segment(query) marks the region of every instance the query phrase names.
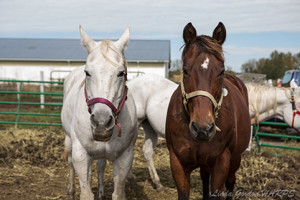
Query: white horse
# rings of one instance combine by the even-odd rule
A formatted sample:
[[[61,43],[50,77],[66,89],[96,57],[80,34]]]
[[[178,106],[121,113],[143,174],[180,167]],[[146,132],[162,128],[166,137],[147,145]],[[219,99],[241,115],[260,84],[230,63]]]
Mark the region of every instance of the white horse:
[[[74,168],[78,175],[81,189],[80,199],[94,200],[94,196],[91,190],[91,164],[94,159],[99,160],[98,164],[99,182],[99,197],[101,200],[104,195],[103,177],[106,160],[110,160],[113,165],[113,169],[114,191],[112,195],[112,199],[125,200],[125,181],[130,172],[133,160],[133,149],[137,136],[137,125],[136,108],[131,93],[126,94],[127,90],[125,83],[126,77],[127,64],[124,56],[124,50],[129,40],[129,28],[126,29],[124,33],[118,41],[114,42],[106,40],[101,42],[96,42],[89,37],[80,26],[80,30],[82,43],[88,53],[87,61],[85,66],[77,69],[69,74],[64,85],[64,101],[61,116],[63,127],[66,132],[65,145],[65,149],[68,154],[68,159],[70,171],[70,180],[68,188],[68,199],[74,199],[75,188],[74,185]]]
[[[272,117],[275,117],[286,122],[290,126],[297,130],[300,130],[300,116],[297,112],[297,108],[299,108],[300,104],[300,88],[278,88],[274,87],[255,84],[246,84],[248,92],[249,100],[249,109],[250,115],[253,120],[252,123],[256,123],[267,120]],[[294,102],[291,102],[292,97],[294,97]]]
[[[144,142],[143,149],[144,156],[147,162],[148,169],[153,182],[156,186],[157,191],[163,191],[164,189],[161,183],[154,164],[153,157],[154,149],[157,144],[158,136],[165,138],[165,131],[166,115],[170,99],[173,93],[177,87],[177,84],[165,78],[155,75],[143,75],[128,82],[128,86],[131,91],[135,91],[132,94],[136,104],[138,120],[145,132],[145,138]]]

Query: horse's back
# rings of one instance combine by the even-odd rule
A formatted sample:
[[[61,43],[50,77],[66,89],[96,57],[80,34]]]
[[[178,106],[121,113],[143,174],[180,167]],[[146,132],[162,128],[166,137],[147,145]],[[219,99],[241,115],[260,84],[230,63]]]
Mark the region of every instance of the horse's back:
[[[177,87],[177,84],[167,79],[157,75],[152,74],[148,74],[136,78],[128,82],[128,87],[132,94],[136,105],[137,111],[138,120],[141,122],[147,118],[149,122],[155,130],[164,135],[165,120],[167,111],[168,103],[169,105],[170,98],[174,91]]]

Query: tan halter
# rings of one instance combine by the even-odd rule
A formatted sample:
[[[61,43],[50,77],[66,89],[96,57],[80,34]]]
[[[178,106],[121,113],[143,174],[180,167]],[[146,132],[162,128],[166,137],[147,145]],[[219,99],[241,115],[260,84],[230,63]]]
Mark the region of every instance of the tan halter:
[[[217,119],[218,117],[218,111],[220,110],[223,99],[224,93],[223,89],[222,92],[221,97],[218,103],[217,102],[213,96],[208,92],[201,90],[195,91],[190,93],[186,93],[184,88],[183,79],[183,72],[181,72],[181,88],[183,99],[183,103],[186,111],[189,115],[188,107],[187,106],[188,100],[197,96],[204,96],[210,99],[214,106],[214,118]],[[219,131],[221,130],[216,126],[216,130]]]

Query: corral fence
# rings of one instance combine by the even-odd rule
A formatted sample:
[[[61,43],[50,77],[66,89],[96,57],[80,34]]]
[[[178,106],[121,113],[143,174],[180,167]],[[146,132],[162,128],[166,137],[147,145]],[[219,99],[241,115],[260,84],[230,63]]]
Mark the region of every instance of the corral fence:
[[[5,124],[8,125],[15,125],[16,128],[19,125],[32,125],[55,126],[61,126],[60,117],[60,112],[62,104],[63,94],[63,81],[41,81],[19,80],[0,80],[0,126]]]
[[[0,128],[5,125],[18,127],[18,125],[45,126],[62,126],[60,119],[60,114],[62,105],[63,93],[63,81],[41,81],[19,80],[0,80]],[[290,149],[300,150],[300,147],[280,145],[276,144],[262,143],[261,137],[282,138],[300,140],[300,136],[286,135],[282,134],[266,133],[260,132],[257,125],[254,125],[254,136],[257,144],[258,152],[261,152],[261,147],[270,147]],[[286,123],[268,122],[262,122],[258,125],[263,125],[281,127],[289,127]]]
[[[275,144],[264,143],[261,141],[261,137],[281,138],[286,139],[291,139],[300,140],[300,136],[287,135],[281,134],[267,133],[259,132],[258,126],[256,125],[254,125],[254,129],[255,139],[257,144],[258,152],[261,152],[261,147],[267,147],[280,148],[289,149],[300,150],[300,147],[291,146]],[[279,127],[289,127],[289,125],[285,123],[271,122],[267,122],[260,122],[259,125],[263,125]]]

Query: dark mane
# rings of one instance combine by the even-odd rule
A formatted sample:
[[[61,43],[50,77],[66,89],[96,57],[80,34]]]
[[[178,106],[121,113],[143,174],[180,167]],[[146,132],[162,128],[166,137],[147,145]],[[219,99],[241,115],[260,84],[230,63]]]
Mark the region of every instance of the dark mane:
[[[202,53],[213,54],[219,61],[224,62],[223,50],[221,45],[211,37],[204,35],[200,35],[202,36],[197,36],[195,40],[185,45],[182,55],[182,57],[186,53],[188,48],[190,48],[194,46],[196,46],[199,51],[199,53]]]

